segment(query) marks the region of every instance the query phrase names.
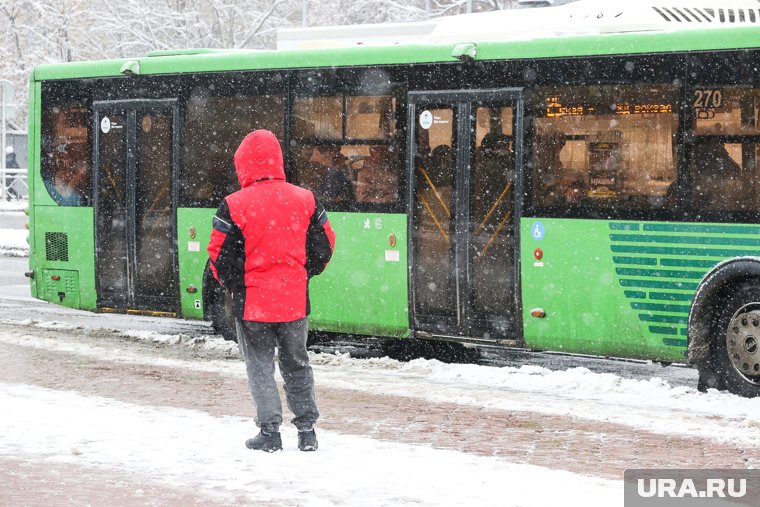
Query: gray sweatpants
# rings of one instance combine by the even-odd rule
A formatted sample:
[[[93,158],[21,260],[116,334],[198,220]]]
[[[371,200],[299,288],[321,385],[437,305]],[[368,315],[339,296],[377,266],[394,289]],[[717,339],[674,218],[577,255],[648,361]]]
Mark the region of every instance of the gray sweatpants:
[[[275,370],[274,362],[275,346],[278,350],[278,363],[284,383],[284,388],[288,407],[295,416],[292,422],[299,430],[310,430],[319,417],[315,398],[313,374],[309,362],[306,346],[308,327],[307,318],[291,322],[276,323],[236,320],[236,325],[239,347],[246,364],[249,386],[257,411],[255,422],[265,432],[277,432],[282,421],[282,405],[274,376]]]

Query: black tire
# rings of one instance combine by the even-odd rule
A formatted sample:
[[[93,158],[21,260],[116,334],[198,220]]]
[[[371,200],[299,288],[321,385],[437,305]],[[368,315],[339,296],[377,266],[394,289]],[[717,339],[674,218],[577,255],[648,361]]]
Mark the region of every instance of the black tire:
[[[311,347],[316,345],[325,344],[333,341],[333,337],[329,334],[317,331],[313,331],[309,330],[307,337],[307,347]]]
[[[760,397],[760,282],[756,281],[730,287],[716,302],[720,307],[713,327],[711,348],[712,356],[710,362],[701,369],[699,383],[700,390],[710,388],[725,389],[735,394],[747,397]]]
[[[713,365],[711,360],[709,363],[699,368],[698,382],[697,387],[698,391],[703,392],[707,392],[708,389],[715,389],[723,391],[727,389],[723,378],[719,373],[714,365]]]
[[[229,296],[221,286],[217,285],[214,291],[214,296],[209,309],[209,314],[214,332],[222,336],[225,340],[237,342],[237,334],[235,325],[231,310],[231,306],[228,300]]]

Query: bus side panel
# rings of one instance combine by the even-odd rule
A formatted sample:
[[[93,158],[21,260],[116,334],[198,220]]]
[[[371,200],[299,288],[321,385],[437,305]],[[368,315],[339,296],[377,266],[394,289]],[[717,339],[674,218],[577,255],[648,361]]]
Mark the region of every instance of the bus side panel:
[[[325,272],[310,281],[311,314],[309,327],[319,330],[404,337],[409,335],[407,267],[407,217],[399,214],[350,213],[328,212],[329,220],[336,234],[336,245],[334,254]]]
[[[181,313],[183,317],[203,319],[203,308],[202,293],[204,272],[208,258],[207,247],[211,232],[213,216],[216,210],[201,208],[196,209],[188,208],[178,208],[177,213],[177,231],[179,278]],[[187,292],[187,288],[192,286],[198,291],[194,293]]]
[[[35,259],[35,275],[37,279],[37,297],[57,304],[95,311],[97,303],[95,280],[93,208],[87,207],[36,206],[33,212],[36,225],[33,230],[35,250],[30,256]]]
[[[36,271],[37,263],[35,254],[36,246],[34,235],[34,228],[36,217],[34,206],[35,202],[35,190],[38,186],[37,179],[40,169],[39,155],[40,151],[39,147],[41,119],[41,84],[30,80],[29,88],[28,141],[28,174],[27,178],[29,193],[28,220],[30,232],[28,237],[30,253],[29,258],[29,268],[32,273]],[[30,290],[31,296],[36,298],[40,297],[36,278],[30,278]]]
[[[521,224],[521,249],[524,333],[526,345],[532,348],[667,361],[683,361],[686,348],[686,325],[690,302],[700,275],[692,269],[682,270],[661,268],[662,260],[641,245],[637,238],[621,238],[628,228],[635,233],[643,224],[603,221],[537,218],[523,218]],[[537,308],[545,309],[545,318],[531,317],[531,311]],[[536,249],[540,249],[544,256],[537,261]]]

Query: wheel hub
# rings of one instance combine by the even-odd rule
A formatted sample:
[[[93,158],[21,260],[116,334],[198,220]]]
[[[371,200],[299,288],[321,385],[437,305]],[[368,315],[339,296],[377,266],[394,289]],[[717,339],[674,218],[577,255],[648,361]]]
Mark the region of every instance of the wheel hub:
[[[729,322],[726,338],[726,347],[728,356],[732,366],[747,380],[760,386],[760,309],[750,309],[748,304],[740,309]],[[757,308],[756,303],[752,307]]]

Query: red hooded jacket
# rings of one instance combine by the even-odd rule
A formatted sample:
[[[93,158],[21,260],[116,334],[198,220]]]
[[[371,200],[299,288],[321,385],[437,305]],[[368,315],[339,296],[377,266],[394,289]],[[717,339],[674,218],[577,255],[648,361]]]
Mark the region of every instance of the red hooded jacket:
[[[333,252],[335,237],[324,209],[309,191],[286,182],[281,147],[274,134],[266,130],[256,130],[243,139],[234,156],[234,163],[242,189],[226,197],[213,219],[213,228],[208,248],[211,270],[219,282],[231,292],[234,316],[244,320],[264,322],[288,322],[304,318],[309,312],[308,279],[324,270]]]

